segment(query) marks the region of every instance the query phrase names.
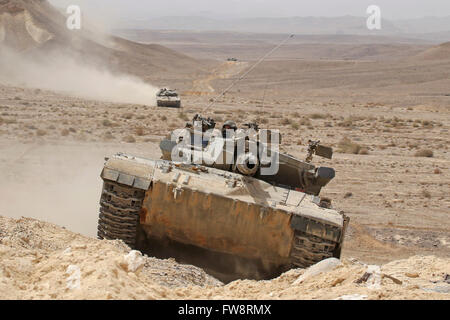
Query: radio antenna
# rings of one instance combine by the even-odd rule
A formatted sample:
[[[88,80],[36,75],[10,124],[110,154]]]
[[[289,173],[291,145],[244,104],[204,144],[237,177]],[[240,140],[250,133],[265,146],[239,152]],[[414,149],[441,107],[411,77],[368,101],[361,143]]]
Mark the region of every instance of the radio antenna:
[[[207,106],[203,109],[202,114],[212,107],[216,102],[218,98],[223,96],[230,90],[239,82],[242,80],[251,72],[261,63],[269,56],[277,50],[282,46],[289,40],[294,37],[294,34],[291,34],[279,44],[277,45],[258,60],[250,69],[237,79],[233,82],[220,94],[214,98],[213,99],[208,106]]]

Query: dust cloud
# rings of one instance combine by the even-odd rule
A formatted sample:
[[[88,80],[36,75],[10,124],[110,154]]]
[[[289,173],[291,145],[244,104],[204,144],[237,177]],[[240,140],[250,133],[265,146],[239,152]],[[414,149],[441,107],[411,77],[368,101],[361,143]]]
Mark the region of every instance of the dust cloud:
[[[44,54],[34,55],[18,52],[2,47],[0,51],[0,83],[22,87],[37,88],[55,91],[81,98],[112,102],[155,105],[157,88],[146,83],[142,80],[131,75],[115,74],[104,67],[82,62],[78,59],[57,51],[48,52]]]
[[[95,236],[97,222],[99,201],[102,183],[99,176],[105,157],[118,151],[115,147],[108,149],[101,145],[96,147],[85,147],[81,144],[53,144],[41,143],[25,144],[8,142],[1,147],[3,155],[0,159],[0,170],[1,174],[0,189],[3,199],[0,204],[0,214],[18,218],[22,216],[32,217],[55,223],[89,236]],[[112,102],[150,105],[155,104],[156,88],[135,77],[114,74],[106,69],[81,62],[81,60],[56,51],[52,53],[32,55],[11,50],[2,46],[0,50],[0,84],[10,85],[20,87],[37,88],[59,92],[79,98],[91,99]],[[61,127],[61,123],[54,123],[54,126]]]
[[[67,141],[63,142],[37,141],[33,143],[24,143],[16,141],[3,141],[0,148],[0,192],[2,201],[0,201],[0,215],[14,218],[29,217],[52,223],[89,237],[96,237],[99,203],[103,182],[100,175],[104,165],[104,158],[119,152],[129,153],[148,158],[158,158],[159,150],[153,145],[148,145],[141,147],[131,144],[125,144],[98,142]]]
[[[1,171],[0,191],[3,199],[0,204],[0,215],[18,218],[23,216],[31,217],[50,222],[88,236],[96,236],[96,231],[99,202],[102,184],[100,176],[104,157],[109,154],[108,150],[76,144],[28,144],[12,143],[8,146],[3,145],[2,150],[6,156],[1,157],[0,167]]]

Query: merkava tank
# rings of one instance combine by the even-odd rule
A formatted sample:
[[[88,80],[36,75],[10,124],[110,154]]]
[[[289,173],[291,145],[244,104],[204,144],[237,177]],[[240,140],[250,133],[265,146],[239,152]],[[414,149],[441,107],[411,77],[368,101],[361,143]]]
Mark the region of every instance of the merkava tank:
[[[176,90],[166,89],[168,88],[163,88],[158,91],[156,95],[157,105],[159,107],[165,107],[180,108],[181,106],[181,100]]]
[[[108,159],[101,174],[104,184],[100,202],[101,206],[98,227],[98,237],[102,239],[121,239],[130,246],[161,258],[175,257],[180,262],[194,264],[204,268],[212,274],[225,281],[241,278],[264,279],[272,278],[292,268],[304,268],[330,257],[340,258],[345,233],[349,220],[344,214],[333,209],[330,201],[319,197],[320,192],[336,175],[332,168],[314,166],[311,162],[313,154],[331,159],[332,149],[310,141],[307,159],[303,161],[277,150],[277,144],[281,139],[279,133],[259,128],[257,124],[248,124],[241,130],[228,121],[221,130],[215,129],[215,120],[198,116],[184,129],[174,131],[160,143],[163,158],[156,160],[146,159],[124,154],[118,154]]]

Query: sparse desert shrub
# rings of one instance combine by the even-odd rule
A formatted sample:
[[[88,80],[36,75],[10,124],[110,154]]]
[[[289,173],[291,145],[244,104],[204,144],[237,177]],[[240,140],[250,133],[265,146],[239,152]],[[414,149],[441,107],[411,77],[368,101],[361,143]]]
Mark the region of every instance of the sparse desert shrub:
[[[69,129],[70,132],[74,133],[78,132],[77,131],[75,128],[71,127]]]
[[[404,127],[404,124],[402,122],[398,121],[394,121],[393,123],[392,121],[391,127],[395,128],[399,128]]]
[[[124,143],[125,142],[130,143],[135,143],[136,141],[136,139],[131,135],[129,135],[123,138]]]
[[[128,120],[132,119],[134,115],[132,114],[134,113],[127,112],[129,113],[125,113],[121,116],[124,118]]]
[[[273,119],[282,118],[282,115],[278,113],[274,113],[270,115],[270,118],[275,118]]]
[[[314,114],[310,114],[309,117],[311,119],[326,119],[330,117],[330,115],[328,114],[316,113],[312,113]]]
[[[46,131],[42,129],[38,129],[36,132],[36,135],[39,136],[44,136],[48,133]]]
[[[352,127],[353,125],[353,124],[352,120],[348,119],[347,120],[340,122],[337,123],[338,126],[343,127]]]
[[[24,126],[26,129],[33,130],[37,130],[37,127],[33,126],[35,125],[28,124]]]
[[[433,151],[429,149],[422,149],[420,150],[415,153],[415,157],[425,157],[432,158],[434,155]]]
[[[226,110],[216,110],[215,109],[214,114],[219,114],[226,115],[233,114],[233,112]],[[188,109],[190,110],[186,110],[187,113],[198,113],[198,110]]]
[[[184,113],[183,112],[179,112],[178,116],[181,120],[186,121],[190,120],[189,119],[188,116]],[[220,121],[222,120],[218,120],[216,121]]]
[[[114,137],[110,131],[107,131],[103,136],[104,139],[107,140],[113,140],[114,138]]]
[[[360,155],[367,155],[369,154],[369,150],[366,148],[361,148],[361,150],[359,152]]]
[[[434,174],[441,174],[442,172],[439,168],[435,168],[434,170]]]
[[[311,126],[311,122],[310,120],[306,118],[302,118],[299,123],[300,125],[305,126]]]
[[[103,126],[108,127],[114,126],[113,125],[113,123],[109,120],[108,119],[104,119],[102,122]]]
[[[167,119],[168,118],[164,115],[159,118],[163,121],[166,121]]]
[[[13,124],[17,123],[17,120],[14,118],[5,118],[1,120],[0,123],[0,124],[4,123],[2,124]]]
[[[258,122],[262,124],[266,124],[270,122],[269,121],[267,118],[263,117],[264,118],[260,118],[259,117]]]
[[[352,142],[349,138],[345,137],[339,143],[337,152],[341,153],[352,154],[359,154],[362,148],[359,144]]]
[[[298,130],[300,127],[301,126],[297,123],[291,123],[291,128],[295,130]]]
[[[70,130],[64,129],[61,131],[61,136],[68,136],[70,132],[68,131]]]
[[[282,118],[282,120],[280,122],[281,125],[289,125],[291,124],[291,120],[288,118]]]
[[[138,136],[144,136],[146,135],[145,131],[143,127],[137,127],[135,131],[135,134]]]
[[[426,190],[422,190],[422,196],[426,198],[431,198],[431,194],[430,192]]]
[[[422,122],[422,126],[426,127],[430,127],[431,126],[432,128],[432,122],[427,120],[423,120]]]

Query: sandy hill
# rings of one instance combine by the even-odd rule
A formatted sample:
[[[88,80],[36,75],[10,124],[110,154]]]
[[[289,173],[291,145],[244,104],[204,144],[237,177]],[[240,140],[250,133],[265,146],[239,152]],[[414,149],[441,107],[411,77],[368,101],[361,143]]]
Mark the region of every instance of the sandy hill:
[[[417,55],[416,58],[420,60],[450,60],[450,42],[447,42],[440,45],[431,48]]]
[[[172,30],[211,31],[224,31],[276,33],[294,33],[298,35],[369,35],[397,37],[404,37],[442,42],[447,40],[450,29],[450,16],[444,17],[428,17],[405,20],[382,20],[382,29],[375,32],[367,29],[366,24],[367,16],[348,16],[328,17],[278,17],[270,18],[266,17],[244,18],[237,19],[229,18],[213,18],[201,16],[189,16],[164,17],[134,20],[126,19],[118,22],[118,28],[128,29]]]
[[[25,50],[37,47],[53,39],[63,38],[63,29],[59,27],[64,23],[64,17],[60,14],[45,1],[39,0],[24,1],[22,0],[0,0],[0,41],[4,44],[15,49]]]
[[[308,269],[293,269],[275,279],[268,281],[240,280],[224,285],[198,268],[188,265],[179,264],[172,259],[161,260],[142,255],[136,251],[132,251],[121,241],[102,241],[82,236],[48,223],[26,218],[17,220],[0,217],[0,299],[341,299],[449,299],[450,286],[448,282],[449,266],[449,259],[442,258],[417,256],[404,260],[394,261],[382,266],[369,266],[356,260],[332,261],[324,261]]]
[[[194,59],[159,45],[147,45],[135,43],[127,40],[94,32],[85,27],[81,30],[73,31],[66,28],[66,17],[45,0],[0,0],[0,43],[19,51],[32,54],[58,50],[94,62],[107,62],[109,68],[133,74],[149,80],[156,80],[162,74],[195,74],[203,71],[201,63]]]
[[[208,30],[223,31],[253,32],[274,33],[285,33],[306,34],[310,35],[317,34],[371,34],[366,25],[366,17],[351,16],[350,15],[337,17],[301,17],[297,16],[289,17],[279,17],[231,18],[217,19],[199,16],[170,16],[137,21],[129,21],[122,23],[122,28],[152,29],[157,30],[189,30],[204,31]],[[383,29],[378,33],[385,34],[394,34],[400,31],[392,22],[383,19]]]

